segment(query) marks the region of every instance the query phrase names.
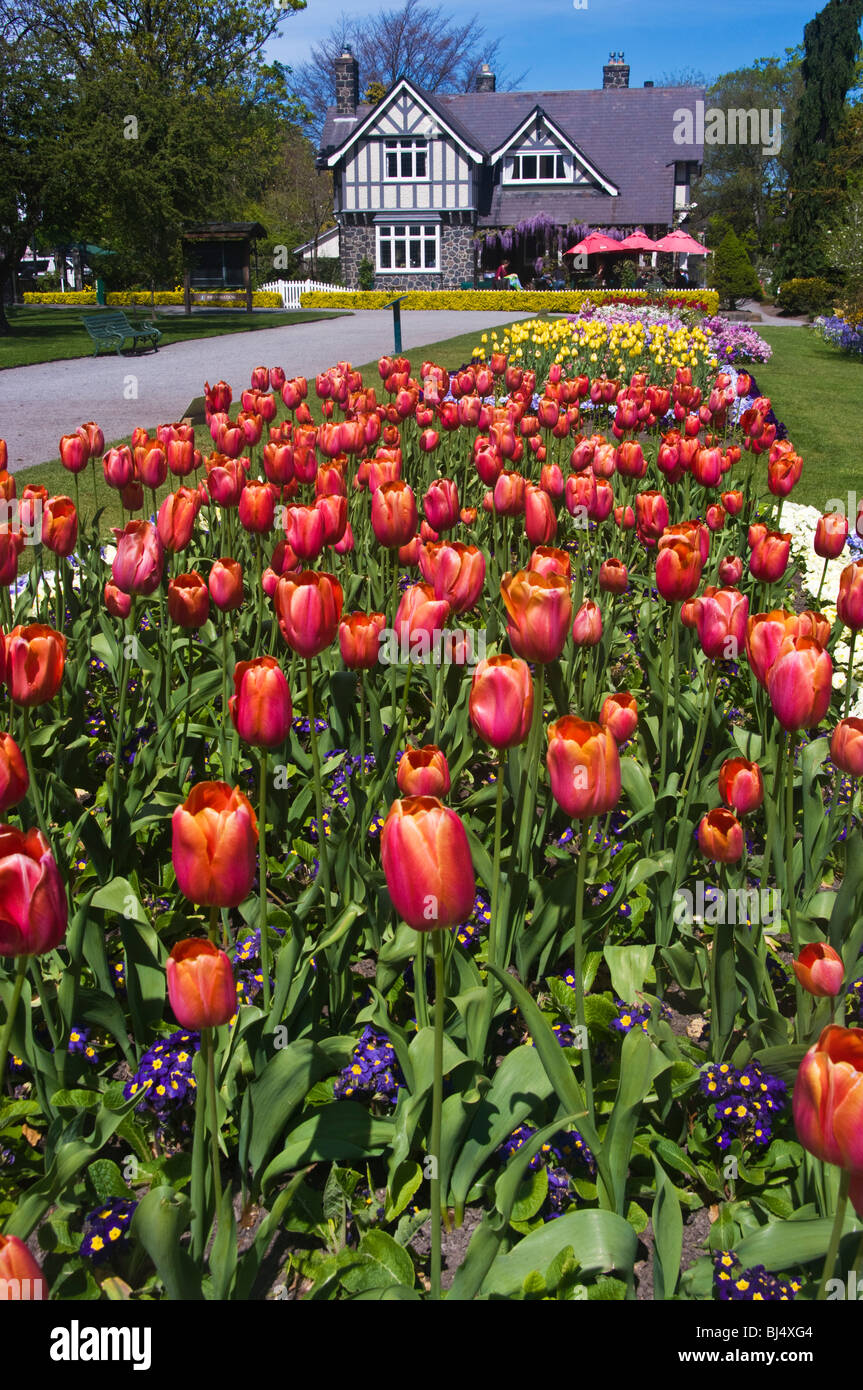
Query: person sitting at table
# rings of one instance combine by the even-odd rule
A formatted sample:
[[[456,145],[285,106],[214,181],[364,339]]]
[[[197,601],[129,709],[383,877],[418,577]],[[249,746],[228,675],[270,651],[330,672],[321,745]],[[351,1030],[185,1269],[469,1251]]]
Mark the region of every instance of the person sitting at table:
[[[504,260],[498,267],[495,274],[495,279],[499,286],[505,283],[508,288],[518,290],[522,288],[521,283],[517,274],[509,271],[510,263],[508,260]]]

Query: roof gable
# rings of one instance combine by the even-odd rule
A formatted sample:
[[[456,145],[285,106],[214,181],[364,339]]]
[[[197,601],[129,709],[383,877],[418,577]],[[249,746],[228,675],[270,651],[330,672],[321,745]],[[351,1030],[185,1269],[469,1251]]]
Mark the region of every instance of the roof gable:
[[[359,118],[340,143],[327,157],[327,166],[332,167],[341,160],[359,140],[379,134],[393,135],[394,129],[386,130],[387,119],[408,97],[411,104],[423,111],[437,134],[439,127],[456,142],[475,163],[483,162],[485,151],[469,134],[456,115],[444,107],[429,94],[416,87],[408,78],[398,80],[380,102],[368,109],[365,115]],[[428,135],[428,128],[422,130],[418,124],[416,135]]]
[[[492,165],[496,164],[511,147],[524,137],[528,130],[541,123],[557,143],[570,153],[583,172],[605,192],[612,196],[619,195],[619,187],[596,167],[551,117],[544,110],[540,105],[535,105],[523,120],[497,148],[490,153],[490,161]]]

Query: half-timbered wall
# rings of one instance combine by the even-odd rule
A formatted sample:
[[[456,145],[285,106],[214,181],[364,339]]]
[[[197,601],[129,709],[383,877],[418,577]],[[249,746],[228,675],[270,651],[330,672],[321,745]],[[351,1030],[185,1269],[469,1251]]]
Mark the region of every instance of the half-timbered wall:
[[[338,206],[343,211],[376,211],[469,210],[475,206],[472,163],[456,142],[443,131],[436,119],[404,93],[383,112],[366,135],[345,157]],[[426,176],[389,177],[387,171],[387,141],[418,141],[426,156]],[[396,152],[409,148],[403,144]]]

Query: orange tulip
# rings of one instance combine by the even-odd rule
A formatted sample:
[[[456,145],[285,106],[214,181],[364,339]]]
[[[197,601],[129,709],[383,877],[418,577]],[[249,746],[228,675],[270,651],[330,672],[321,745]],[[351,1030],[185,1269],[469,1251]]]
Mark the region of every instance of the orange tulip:
[[[406,796],[422,796],[443,797],[449,792],[451,784],[450,772],[446,758],[441,749],[433,745],[427,745],[421,748],[407,748],[400,758],[397,770],[397,784],[400,791]]]
[[[222,557],[215,561],[210,570],[208,586],[210,596],[215,606],[221,611],[232,611],[241,607],[243,600],[243,571],[239,562],[229,557]]]
[[[209,906],[236,907],[248,896],[254,883],[258,834],[255,814],[248,800],[238,788],[231,789],[225,782],[202,782],[195,785],[184,803],[175,809],[172,819],[172,859],[180,891],[192,902]]]
[[[276,586],[274,604],[282,636],[289,646],[301,656],[311,658],[325,649],[335,639],[342,610],[343,592],[338,580],[331,574],[306,570],[296,575],[283,575]]]
[[[851,717],[841,721],[835,728],[831,737],[830,750],[832,760],[841,770],[854,777],[863,777],[863,721],[859,718]]]
[[[231,962],[227,954],[207,939],[187,939],[174,944],[166,963],[167,986],[170,1004],[176,1018],[183,1028],[198,1030],[209,1027],[218,1027],[228,1022],[237,1011],[237,997]]]
[[[799,1067],[793,1094],[793,1117],[798,1138],[804,1147],[815,1156],[857,1175],[863,1174],[863,1029],[828,1025],[822,1032],[816,1044],[806,1053]]]
[[[207,585],[199,573],[193,571],[175,577],[169,582],[167,600],[168,611],[172,621],[187,631],[198,630],[208,618],[210,597]]]
[[[24,1242],[16,1236],[5,1236],[0,1233],[0,1285],[4,1286],[6,1299],[14,1301],[25,1301],[42,1300],[48,1298],[48,1284],[39,1265]]]
[[[606,814],[617,804],[621,791],[621,771],[617,744],[610,728],[567,715],[550,725],[547,732],[548,740],[547,764],[552,793],[558,803],[569,816],[580,819]]]
[[[797,959],[792,961],[795,976],[803,988],[815,997],[834,997],[840,993],[844,981],[845,969],[840,955],[828,943],[810,943],[803,947]]]
[[[263,656],[254,660],[237,663],[234,673],[234,695],[229,698],[229,710],[232,721],[240,736],[246,742],[256,747],[273,748],[283,743],[289,732],[293,713],[291,697],[287,680],[275,657]]]
[[[697,835],[699,846],[705,857],[715,862],[728,863],[736,862],[742,857],[744,846],[743,828],[735,816],[723,807],[708,812],[699,823]]]
[[[17,744],[10,733],[0,733],[0,815],[18,804],[26,794],[29,786],[29,777],[24,758]]]
[[[544,575],[530,571],[520,571],[514,574],[506,573],[501,581],[500,590],[508,614],[507,629],[509,639],[516,654],[531,662],[547,663],[556,660],[562,654],[572,616],[572,606],[569,581],[557,575]]]
[[[41,535],[43,544],[59,557],[67,557],[74,549],[78,535],[78,515],[74,504],[70,498],[63,496],[48,498],[43,510]]]
[[[613,693],[605,699],[600,712],[599,721],[601,725],[610,729],[618,745],[627,741],[634,734],[638,724],[638,712],[636,699],[629,691]]]
[[[719,794],[724,803],[735,811],[738,816],[747,814],[761,806],[764,799],[764,785],[762,772],[758,764],[741,757],[725,760],[720,768],[718,780]]]

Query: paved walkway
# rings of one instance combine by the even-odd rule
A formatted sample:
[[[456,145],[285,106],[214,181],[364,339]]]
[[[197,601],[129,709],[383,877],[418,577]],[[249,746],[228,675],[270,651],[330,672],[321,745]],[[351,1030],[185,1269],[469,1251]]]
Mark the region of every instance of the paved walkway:
[[[341,359],[360,365],[393,350],[393,329],[391,312],[365,310],[345,317],[171,344],[154,353],[118,357],[112,354],[0,370],[0,437],[7,441],[10,472],[58,457],[59,439],[85,421],[94,420],[102,427],[107,442],[127,437],[136,425],[154,426],[181,418],[194,398],[202,394],[205,381],[228,380],[238,401],[255,365],[282,366],[289,377],[302,374],[310,378]],[[411,311],[402,314],[403,347],[405,351],[462,334],[480,332],[532,315],[463,311]],[[462,363],[444,362],[453,369]]]
[[[792,317],[781,316],[773,309],[769,309],[757,301],[751,300],[742,300],[739,305],[740,309],[750,311],[760,316],[760,320],[751,320],[751,325],[756,331],[760,327],[794,327],[807,326],[810,322],[809,316]]]

